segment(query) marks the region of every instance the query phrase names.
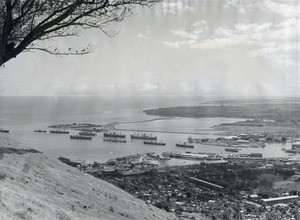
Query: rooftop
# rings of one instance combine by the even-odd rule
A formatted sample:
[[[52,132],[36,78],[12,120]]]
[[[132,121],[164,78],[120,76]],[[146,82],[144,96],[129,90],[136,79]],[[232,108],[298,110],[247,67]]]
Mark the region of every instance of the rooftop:
[[[297,195],[292,195],[294,196],[290,196],[278,197],[274,198],[262,199],[262,201],[267,202],[279,201],[293,199],[297,199],[300,197]]]

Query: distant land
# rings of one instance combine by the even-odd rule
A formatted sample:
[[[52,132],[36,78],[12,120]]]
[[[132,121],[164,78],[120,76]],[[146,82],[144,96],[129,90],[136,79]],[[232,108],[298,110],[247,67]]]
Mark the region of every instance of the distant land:
[[[262,119],[273,120],[277,122],[281,122],[290,123],[288,125],[297,124],[298,120],[299,112],[299,103],[249,103],[245,104],[237,103],[231,103],[227,104],[223,102],[224,104],[219,103],[195,106],[182,106],[162,108],[150,109],[144,110],[145,114],[163,117],[178,117],[201,118],[206,118],[223,117],[230,118],[253,119]]]

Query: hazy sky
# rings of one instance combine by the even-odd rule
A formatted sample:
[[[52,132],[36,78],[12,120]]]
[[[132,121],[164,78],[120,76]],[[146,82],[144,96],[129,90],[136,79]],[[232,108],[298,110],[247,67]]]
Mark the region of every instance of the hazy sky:
[[[209,95],[238,96],[292,96],[299,95],[299,77],[297,51],[299,54],[298,36],[300,10],[298,0],[166,0],[151,8],[136,8],[137,15],[126,19],[122,22],[111,26],[110,30],[119,32],[117,36],[111,38],[99,31],[89,31],[82,33],[80,38],[66,39],[52,43],[62,48],[80,48],[86,45],[91,44],[96,46],[95,52],[88,55],[58,57],[49,55],[43,52],[23,53],[0,69],[0,88],[5,90],[1,95],[188,95],[205,96]]]

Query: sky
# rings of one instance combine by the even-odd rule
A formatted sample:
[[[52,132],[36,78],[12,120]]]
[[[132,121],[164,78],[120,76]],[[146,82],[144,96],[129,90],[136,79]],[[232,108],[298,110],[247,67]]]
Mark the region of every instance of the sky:
[[[4,68],[0,68],[0,90],[5,89],[0,95],[7,96],[62,96],[71,95],[156,96],[260,96],[265,97],[276,96],[299,96],[299,31],[300,27],[299,22],[300,4],[298,0],[166,0],[150,8],[135,8],[135,15],[126,19],[107,28],[110,33],[117,33],[115,37],[110,37],[98,30],[92,30],[82,31],[80,37],[47,42],[49,44],[62,49],[72,48],[79,49],[90,44],[95,47],[95,51],[87,55],[79,56],[55,56],[40,52],[31,52],[23,53],[7,63]]]

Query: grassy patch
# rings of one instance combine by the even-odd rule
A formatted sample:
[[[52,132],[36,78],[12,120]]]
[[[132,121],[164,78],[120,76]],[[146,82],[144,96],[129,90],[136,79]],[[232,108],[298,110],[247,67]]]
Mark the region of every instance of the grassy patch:
[[[0,147],[0,159],[2,158],[4,154],[20,154],[18,155],[29,153],[41,153],[41,152],[34,149],[18,149],[14,148]]]

